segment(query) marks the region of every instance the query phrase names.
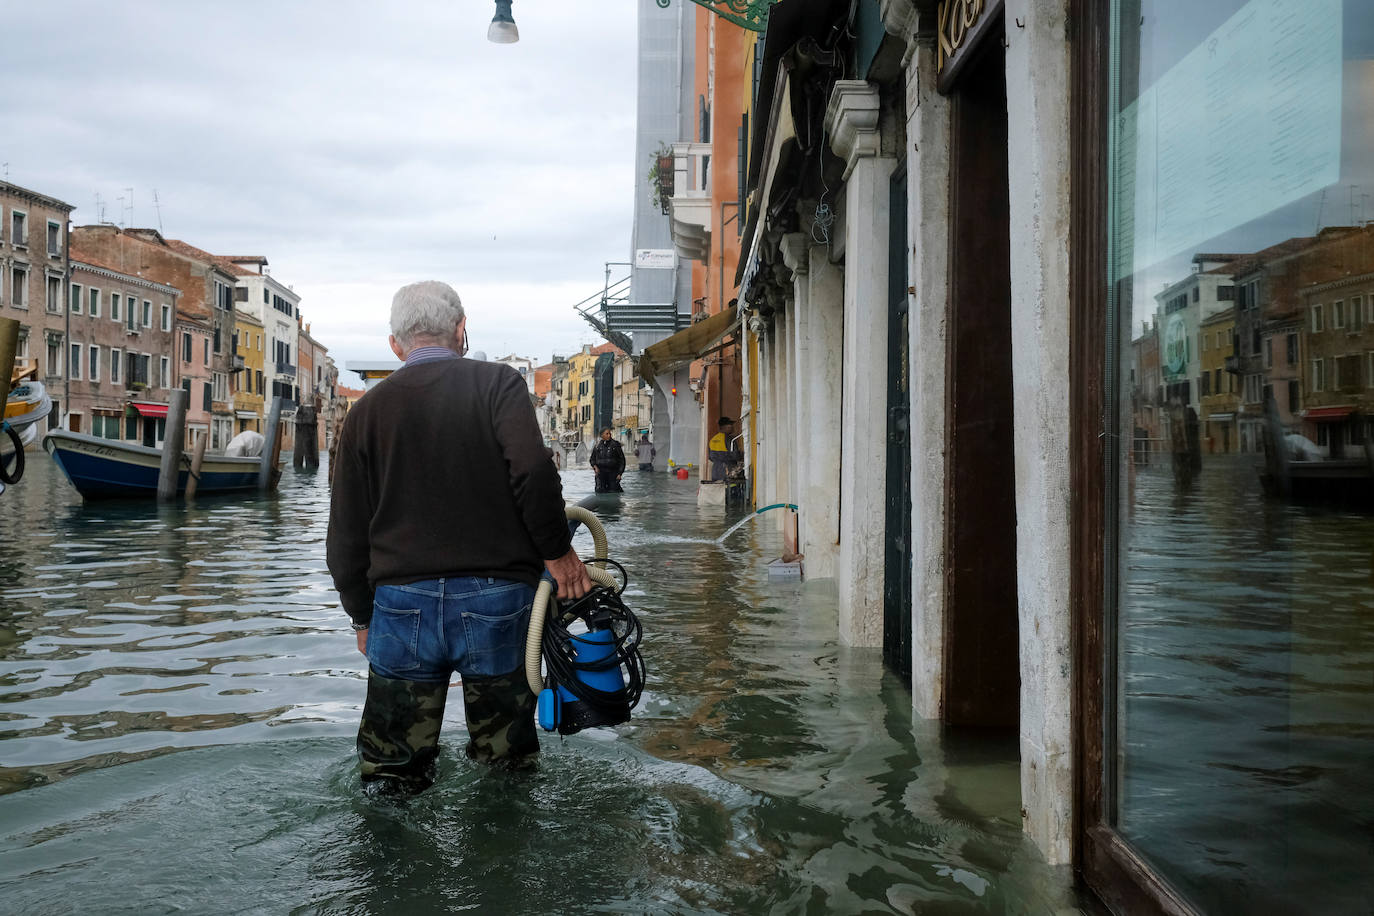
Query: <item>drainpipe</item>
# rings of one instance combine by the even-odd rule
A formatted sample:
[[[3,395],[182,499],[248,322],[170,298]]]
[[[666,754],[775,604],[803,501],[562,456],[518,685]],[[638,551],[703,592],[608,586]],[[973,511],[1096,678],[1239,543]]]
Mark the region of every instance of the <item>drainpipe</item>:
[[[723,311],[725,305],[724,292],[724,256],[725,252],[724,235],[724,228],[730,222],[739,220],[741,201],[723,201],[720,205],[719,230],[718,238],[719,244],[719,257],[718,296],[719,310]],[[716,416],[723,415],[723,370],[724,360],[723,356],[718,356],[717,368],[718,372],[717,385],[717,405]],[[724,213],[725,207],[733,206],[736,210],[728,222],[725,218]]]
[[[65,371],[64,376],[64,405],[69,417],[71,410],[71,399],[70,388],[71,372],[70,357],[71,351],[70,328],[70,298],[71,276],[70,241],[71,220],[69,211],[65,220],[63,247],[63,285],[60,305],[64,315],[64,338],[63,342]]]

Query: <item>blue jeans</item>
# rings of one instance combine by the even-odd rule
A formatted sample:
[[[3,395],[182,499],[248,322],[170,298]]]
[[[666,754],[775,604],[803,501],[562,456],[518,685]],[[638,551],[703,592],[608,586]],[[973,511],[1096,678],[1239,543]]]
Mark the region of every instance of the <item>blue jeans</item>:
[[[370,666],[367,695],[357,741],[364,782],[380,782],[396,791],[419,792],[431,784],[451,672],[460,671],[469,739],[465,754],[476,760],[515,766],[529,760],[540,748],[534,726],[535,699],[528,686],[523,668],[524,647],[535,588],[521,583],[489,578],[459,577],[377,587],[366,649]]]
[[[528,624],[535,588],[524,583],[494,578],[461,577],[420,581],[403,585],[379,585],[375,592],[374,613],[367,639],[367,657],[372,668],[385,677],[419,682],[447,682],[452,670],[464,676],[494,676],[508,673],[522,664]]]

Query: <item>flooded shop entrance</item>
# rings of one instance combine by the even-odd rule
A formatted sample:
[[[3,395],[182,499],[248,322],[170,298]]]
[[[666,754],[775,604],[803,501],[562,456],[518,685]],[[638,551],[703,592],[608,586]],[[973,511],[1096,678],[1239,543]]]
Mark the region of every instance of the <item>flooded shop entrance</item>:
[[[1008,170],[1008,129],[1004,55],[999,14],[996,27],[984,32],[951,92],[951,260],[948,389],[947,607],[945,629],[944,718],[953,725],[1014,726],[1019,715],[1015,483],[1014,468]]]

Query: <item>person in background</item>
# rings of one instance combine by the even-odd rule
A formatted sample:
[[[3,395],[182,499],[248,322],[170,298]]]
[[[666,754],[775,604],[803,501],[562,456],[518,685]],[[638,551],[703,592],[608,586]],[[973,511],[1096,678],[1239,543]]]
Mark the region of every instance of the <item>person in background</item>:
[[[711,481],[724,481],[730,472],[743,464],[743,453],[732,446],[735,435],[735,427],[733,418],[726,416],[720,416],[717,421],[718,432],[710,439],[708,447],[708,457],[711,463]]]
[[[535,701],[523,672],[523,650],[535,588],[545,570],[555,579],[559,598],[580,597],[592,588],[586,569],[572,548],[559,476],[542,438],[524,380],[510,365],[466,359],[466,317],[458,294],[447,284],[431,281],[402,287],[392,302],[390,346],[404,366],[376,385],[350,411],[339,440],[327,537],[327,564],[370,671],[357,744],[363,782],[383,791],[414,792],[430,786],[451,672],[460,672],[468,729],[467,757],[516,766],[540,749],[533,720]]]
[[[609,426],[601,429],[600,440],[590,454],[589,461],[596,476],[595,492],[623,492],[620,482],[626,463],[623,447],[613,437],[613,431]]]
[[[656,457],[656,450],[653,446],[647,434],[644,434],[636,447],[636,455],[639,465],[639,471],[652,471],[654,458]]]

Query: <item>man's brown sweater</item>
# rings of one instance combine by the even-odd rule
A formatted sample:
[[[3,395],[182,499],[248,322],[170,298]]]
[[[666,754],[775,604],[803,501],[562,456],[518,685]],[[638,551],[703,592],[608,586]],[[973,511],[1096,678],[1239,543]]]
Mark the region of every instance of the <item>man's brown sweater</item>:
[[[453,358],[416,363],[398,370],[367,393],[348,414],[337,450],[327,541],[327,561],[343,606],[356,623],[371,620],[375,586],[444,577],[489,576],[536,584],[547,559],[558,559],[570,549],[560,478],[542,439],[524,380],[508,365]]]

